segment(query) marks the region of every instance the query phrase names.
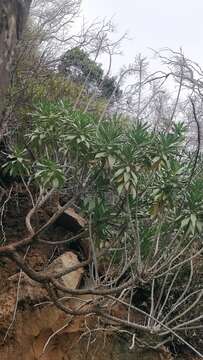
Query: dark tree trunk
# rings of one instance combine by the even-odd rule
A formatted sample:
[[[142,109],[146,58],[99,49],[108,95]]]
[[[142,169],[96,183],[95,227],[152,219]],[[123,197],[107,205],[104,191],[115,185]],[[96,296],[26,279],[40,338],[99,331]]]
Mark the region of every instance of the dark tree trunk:
[[[10,83],[10,77],[12,66],[13,59],[15,54],[15,49],[17,41],[20,39],[23,30],[29,11],[30,6],[32,0],[0,0],[0,138],[1,140],[6,130],[7,124],[7,106],[8,108],[7,96]]]

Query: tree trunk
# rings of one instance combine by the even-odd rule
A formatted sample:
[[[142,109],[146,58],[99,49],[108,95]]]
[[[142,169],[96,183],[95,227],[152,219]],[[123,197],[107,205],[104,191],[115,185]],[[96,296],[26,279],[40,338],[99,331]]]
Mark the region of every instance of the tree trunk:
[[[15,49],[17,41],[20,39],[23,30],[29,11],[30,6],[32,0],[0,0],[0,140],[1,140],[6,130],[8,119],[7,109],[8,105],[7,96],[9,88],[10,82],[10,77],[12,66],[13,59],[15,54]]]

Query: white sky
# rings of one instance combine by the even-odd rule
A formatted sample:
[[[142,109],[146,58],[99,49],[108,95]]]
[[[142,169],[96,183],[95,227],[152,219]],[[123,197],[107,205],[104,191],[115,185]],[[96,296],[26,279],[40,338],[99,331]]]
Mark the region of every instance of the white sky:
[[[83,0],[82,11],[84,17],[90,21],[96,18],[111,18],[113,15],[113,22],[117,25],[118,35],[123,34],[127,29],[131,41],[125,41],[122,47],[123,51],[123,57],[114,59],[114,63],[113,67],[116,72],[122,64],[127,64],[133,60],[136,54],[141,53],[144,55],[150,55],[149,48],[157,50],[164,47],[168,47],[177,50],[182,47],[185,54],[194,61],[198,62],[200,66],[203,66],[203,0]]]

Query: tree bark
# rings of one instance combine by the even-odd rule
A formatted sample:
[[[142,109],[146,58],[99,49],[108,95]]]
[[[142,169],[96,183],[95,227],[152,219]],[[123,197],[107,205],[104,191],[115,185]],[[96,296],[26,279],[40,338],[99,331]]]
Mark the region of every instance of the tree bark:
[[[10,78],[12,67],[13,60],[15,53],[16,42],[20,39],[29,11],[32,0],[0,0],[0,141],[6,131],[8,119],[7,112],[7,108],[9,105],[7,100],[7,96],[10,84]]]

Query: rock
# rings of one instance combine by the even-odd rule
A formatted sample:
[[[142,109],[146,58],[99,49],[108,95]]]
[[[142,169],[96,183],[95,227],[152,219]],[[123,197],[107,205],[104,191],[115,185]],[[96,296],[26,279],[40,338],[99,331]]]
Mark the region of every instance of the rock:
[[[49,266],[48,269],[51,273],[56,274],[69,268],[76,265],[79,265],[80,263],[78,259],[77,255],[71,252],[66,252],[60,256],[53,261]],[[61,283],[68,288],[70,288],[74,289],[78,287],[81,280],[82,275],[84,271],[82,268],[80,268],[68,274],[63,276],[60,280]]]
[[[82,227],[84,227],[87,223],[87,221],[82,217],[78,214],[77,214],[73,208],[68,208],[68,209],[64,211],[64,215],[65,214],[71,217],[76,220],[78,224]]]
[[[61,226],[74,233],[76,233],[80,231],[84,228],[87,223],[87,221],[82,217],[78,214],[77,214],[73,208],[67,208],[60,217],[56,220],[55,225]],[[62,208],[61,207],[59,204],[58,209]]]
[[[77,233],[83,229],[87,223],[87,221],[77,213],[74,209],[70,207],[63,212],[54,223],[55,226],[60,226],[66,229],[71,232],[76,233]],[[50,198],[46,203],[43,208],[45,212],[46,212],[48,216],[53,216],[56,212],[62,208],[60,204],[59,194],[58,192],[54,192]],[[63,199],[60,200],[63,201]]]

